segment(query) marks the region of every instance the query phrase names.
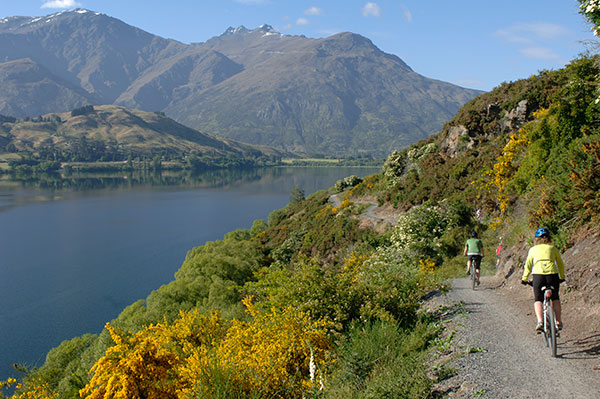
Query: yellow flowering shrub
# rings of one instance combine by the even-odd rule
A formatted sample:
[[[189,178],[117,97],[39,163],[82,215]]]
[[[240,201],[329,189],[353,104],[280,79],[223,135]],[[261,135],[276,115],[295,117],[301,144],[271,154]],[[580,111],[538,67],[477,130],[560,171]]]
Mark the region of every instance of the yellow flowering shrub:
[[[80,392],[81,397],[92,399],[127,398],[168,399],[212,397],[214,391],[244,393],[259,392],[269,398],[285,392],[286,397],[300,397],[320,388],[320,384],[326,376],[327,360],[331,345],[326,335],[328,323],[320,321],[312,321],[307,315],[291,308],[263,313],[257,312],[248,298],[245,302],[252,319],[248,322],[238,321],[226,322],[216,312],[207,317],[195,312],[181,312],[180,319],[171,324],[166,322],[149,326],[134,334],[119,331],[108,324],[107,329],[115,343],[92,368],[93,375],[89,383]]]
[[[134,334],[124,333],[107,324],[107,328],[115,344],[107,350],[105,354],[92,368],[93,376],[87,386],[80,391],[80,396],[91,399],[120,398],[134,398],[161,399],[179,398],[191,382],[181,378],[179,370],[185,363],[186,355],[196,349],[204,350],[214,344],[224,332],[224,321],[215,313],[207,318],[195,312],[186,313],[182,312],[179,319],[173,324],[163,323],[152,325]]]
[[[269,312],[259,313],[251,304],[247,310],[254,316],[250,322],[246,322],[234,320],[225,338],[214,352],[213,359],[220,369],[228,370],[228,374],[234,376],[234,383],[242,387],[246,391],[262,391],[269,397],[273,395],[283,395],[287,397],[300,397],[318,388],[321,381],[327,377],[328,355],[332,347],[325,333],[330,323],[323,321],[312,321],[308,315],[288,306],[281,311],[273,309]]]
[[[525,125],[515,134],[511,134],[503,149],[502,153],[494,164],[491,169],[484,171],[482,180],[472,182],[472,184],[479,184],[485,192],[494,196],[498,210],[498,215],[491,221],[491,227],[497,229],[504,223],[511,200],[511,190],[510,183],[519,167],[519,162],[524,152],[531,143],[529,138],[530,132],[534,126],[535,121]],[[549,109],[541,109],[533,114],[538,122],[548,117],[549,113]]]
[[[0,398],[13,399],[57,399],[58,395],[51,390],[46,383],[39,380],[28,380],[24,382],[19,382],[14,378],[9,378],[5,381],[0,381]],[[12,396],[6,397],[2,394],[2,389],[13,387],[16,391]]]

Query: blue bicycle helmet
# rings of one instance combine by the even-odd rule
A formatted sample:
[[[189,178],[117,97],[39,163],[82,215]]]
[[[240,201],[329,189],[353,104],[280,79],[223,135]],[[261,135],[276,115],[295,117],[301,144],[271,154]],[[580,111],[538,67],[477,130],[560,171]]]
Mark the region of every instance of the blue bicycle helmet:
[[[547,228],[543,227],[538,229],[537,229],[535,233],[535,237],[549,237],[550,235],[549,231]]]

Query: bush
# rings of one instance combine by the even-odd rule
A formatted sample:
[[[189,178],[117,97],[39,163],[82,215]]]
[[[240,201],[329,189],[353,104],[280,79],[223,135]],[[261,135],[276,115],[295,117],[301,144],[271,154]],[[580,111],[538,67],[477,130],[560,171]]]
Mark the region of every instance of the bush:
[[[424,353],[435,333],[432,326],[423,324],[411,332],[400,331],[395,324],[386,322],[376,322],[367,324],[356,324],[350,330],[347,337],[338,349],[340,369],[330,387],[325,394],[326,398],[342,398],[346,399],[361,398],[418,398],[427,397],[431,389],[432,382],[427,375],[427,371],[422,358]]]
[[[94,108],[93,105],[88,105],[74,109],[71,111],[71,115],[72,117],[82,115],[86,115],[94,112]]]

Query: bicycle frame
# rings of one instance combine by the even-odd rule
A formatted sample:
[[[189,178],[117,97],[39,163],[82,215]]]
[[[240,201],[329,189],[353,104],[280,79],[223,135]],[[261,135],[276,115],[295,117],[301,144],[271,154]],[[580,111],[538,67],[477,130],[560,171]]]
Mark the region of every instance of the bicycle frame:
[[[541,288],[544,293],[543,310],[543,315],[544,331],[543,335],[546,346],[550,347],[551,355],[556,358],[557,350],[557,339],[558,333],[556,323],[556,319],[551,297],[553,288],[552,286],[547,287],[545,286]]]

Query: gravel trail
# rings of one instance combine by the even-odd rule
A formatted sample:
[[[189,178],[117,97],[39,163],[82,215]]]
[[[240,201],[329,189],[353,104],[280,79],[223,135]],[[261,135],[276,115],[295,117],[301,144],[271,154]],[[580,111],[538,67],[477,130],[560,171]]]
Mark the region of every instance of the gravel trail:
[[[440,296],[435,299],[437,303],[460,310],[451,313],[447,327],[456,331],[454,338],[454,356],[461,355],[449,364],[456,369],[457,375],[441,383],[443,390],[452,398],[552,398],[595,399],[600,398],[600,372],[592,366],[600,355],[599,351],[582,350],[581,341],[570,339],[567,323],[558,341],[558,357],[552,358],[541,337],[535,334],[534,328],[533,301],[516,301],[490,287],[492,282],[483,277],[481,286],[473,291],[467,278],[453,280],[452,289],[446,296]]]

